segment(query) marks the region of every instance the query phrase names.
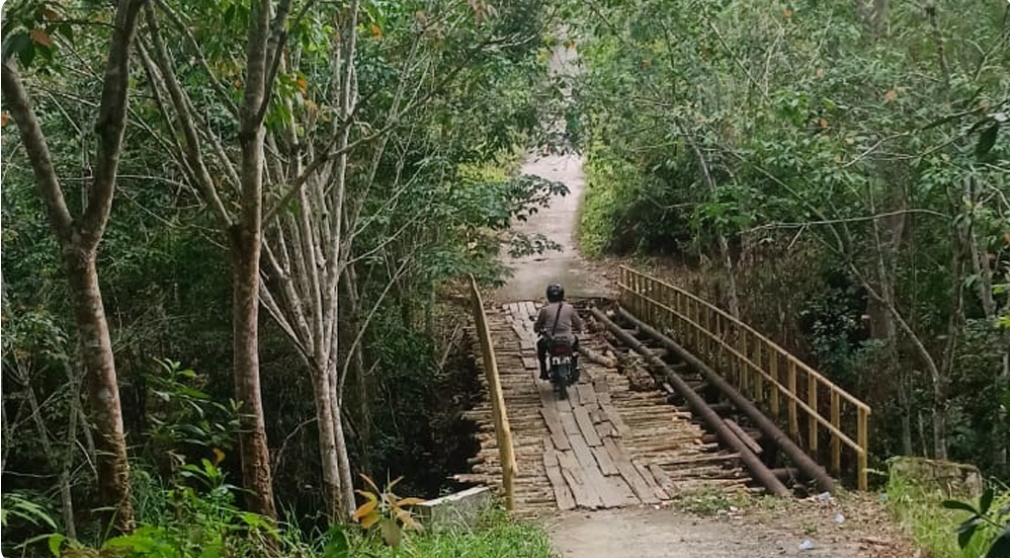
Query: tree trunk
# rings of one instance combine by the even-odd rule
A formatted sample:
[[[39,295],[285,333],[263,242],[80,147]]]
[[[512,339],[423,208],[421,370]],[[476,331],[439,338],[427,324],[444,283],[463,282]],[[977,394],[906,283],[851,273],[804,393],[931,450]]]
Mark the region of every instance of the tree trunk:
[[[329,394],[328,372],[324,367],[313,371],[313,387],[317,418],[319,441],[319,447],[322,464],[323,487],[324,497],[327,508],[327,516],[330,522],[339,522],[343,516],[341,502],[342,495],[341,488],[341,478],[339,472],[340,467],[336,443],[336,425],[337,421]]]
[[[986,320],[991,324],[997,320],[998,310],[993,290],[993,273],[984,244],[978,237],[974,221],[969,221],[966,241],[968,245],[970,258],[974,275],[977,277],[976,286]],[[1005,349],[996,366],[994,384],[998,394],[1005,380],[1010,377],[1010,350]],[[1007,440],[998,438],[992,442],[994,465],[1006,467],[1007,461]],[[996,426],[993,431],[999,435],[1005,431],[1007,413],[1004,406],[997,405]],[[974,178],[967,178],[965,182],[967,194],[973,206],[978,202],[978,189]],[[1010,346],[1004,329],[998,332],[1001,343],[997,346],[1006,347]]]
[[[268,66],[272,48],[280,48],[270,31],[270,1],[261,0],[252,3],[246,48],[246,82],[241,105],[238,139],[241,147],[239,212],[237,222],[230,227],[233,262],[233,320],[234,378],[236,398],[240,403],[240,449],[244,487],[248,490],[246,498],[249,510],[273,519],[277,517],[272,490],[272,478],[260,385],[258,321],[260,269],[262,241],[262,199],[264,160],[264,137],[263,116],[269,100],[267,95]]]
[[[355,509],[354,487],[348,451],[344,431],[340,405],[334,410],[334,418],[336,451],[339,461],[339,469],[341,477],[342,504],[345,518],[349,518]]]
[[[260,233],[257,224],[248,222],[232,227],[233,279],[233,325],[234,381],[236,400],[241,404],[239,437],[243,484],[247,490],[246,497],[248,508],[252,511],[270,518],[277,518],[273,497],[271,472],[260,386],[258,348],[258,308]],[[246,199],[244,203],[253,205],[254,221],[258,220],[258,195],[254,200]]]
[[[364,364],[363,343],[356,343],[349,356],[355,389],[356,407],[354,411],[357,418],[356,426],[358,443],[358,458],[361,470],[366,471],[370,470],[369,450],[371,442],[371,419],[369,405],[369,398],[366,371]],[[353,340],[359,333],[362,326],[360,296],[357,274],[353,263],[349,263],[345,269],[345,290],[347,294],[348,310],[350,316],[349,327],[343,331],[352,342],[349,346],[353,345]]]
[[[120,532],[131,532],[134,527],[134,512],[130,497],[129,468],[116,371],[109,330],[99,285],[95,259],[95,249],[85,249],[72,245],[64,247],[63,257],[75,310],[76,323],[82,339],[83,365],[87,375],[91,417],[95,430],[99,492],[103,504],[111,508],[113,527]]]
[[[728,311],[735,319],[741,319],[739,297],[732,257],[727,240],[720,227],[716,225],[716,230],[720,254],[727,276]],[[710,171],[704,155],[691,134],[686,132],[681,125],[681,129],[696,155],[699,165],[703,172],[703,178],[714,201],[718,193],[717,185]]]
[[[901,450],[903,455],[910,456],[914,454],[911,419],[912,409],[910,402],[911,397],[910,393],[911,389],[907,372],[900,372],[898,380],[898,399],[901,416],[900,422],[901,428]]]

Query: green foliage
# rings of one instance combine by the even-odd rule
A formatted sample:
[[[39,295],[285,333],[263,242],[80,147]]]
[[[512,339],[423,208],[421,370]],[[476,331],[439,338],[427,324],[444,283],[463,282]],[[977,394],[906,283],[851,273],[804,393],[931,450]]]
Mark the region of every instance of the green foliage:
[[[422,499],[413,497],[401,498],[392,492],[392,488],[404,478],[400,477],[386,484],[383,489],[379,489],[373,480],[366,475],[361,474],[371,490],[356,490],[357,493],[365,497],[365,502],[355,510],[352,519],[358,522],[364,530],[377,530],[386,545],[396,548],[400,546],[403,540],[403,530],[410,529],[416,531],[423,531],[422,526],[413,517],[408,507],[423,503]]]
[[[1010,505],[1010,494],[1005,485],[995,483],[987,487],[981,496],[978,509],[968,503],[950,500],[947,494],[937,486],[929,486],[916,479],[896,474],[892,471],[886,490],[888,508],[921,548],[937,558],[991,558],[986,554],[993,548],[1000,550],[998,542],[1006,531],[1005,508]]]
[[[2,505],[0,505],[0,524],[5,530],[13,519],[26,522],[38,527],[47,526],[56,530],[56,524],[49,511],[25,495],[17,492],[3,492],[2,497]]]
[[[400,545],[391,546],[362,529],[352,525],[337,525],[314,535],[306,535],[290,524],[274,525],[264,518],[239,510],[234,501],[237,489],[226,482],[226,475],[206,459],[198,465],[190,464],[183,468],[184,474],[174,488],[157,494],[166,513],[144,520],[133,534],[110,538],[98,545],[90,545],[55,533],[37,537],[22,547],[24,551],[57,557],[179,558],[229,556],[263,556],[311,558],[405,558],[409,557],[448,558],[469,555],[491,558],[551,558],[552,554],[547,534],[541,527],[511,519],[504,509],[496,507],[485,512],[473,530],[456,530],[422,533],[403,539]],[[4,494],[4,518],[21,514],[29,516],[55,530],[55,525],[39,507],[20,497]],[[395,517],[418,499],[399,499],[382,512],[383,517]],[[389,495],[389,485],[384,491],[366,492],[385,502]],[[370,498],[359,517],[365,518],[380,507],[369,509]],[[385,522],[375,521],[377,527]]]
[[[988,548],[982,558],[1010,558],[1010,502],[997,508],[993,506],[996,496],[996,491],[991,485],[981,494],[978,509],[969,503],[956,500],[945,500],[942,505],[946,509],[959,510],[968,512],[972,515],[958,526],[958,545],[963,551],[970,546],[973,538],[977,535],[981,536]],[[1004,485],[1002,492],[1006,495],[1006,489]]]
[[[685,206],[687,200],[681,190],[669,188],[667,179],[640,172],[632,161],[620,158],[604,145],[597,143],[590,150],[586,163],[587,190],[580,214],[580,245],[589,254],[599,254],[604,252],[627,253],[641,250],[653,253],[677,253],[683,251],[692,241],[690,213]]]
[[[198,382],[204,382],[193,369],[181,367],[180,363],[165,359],[157,361],[158,367],[156,373],[143,376],[143,383],[147,388],[145,403],[145,418],[147,422],[145,452],[149,459],[155,460],[162,456],[171,456],[177,459],[185,459],[180,452],[197,448],[203,453],[213,452],[216,463],[225,457],[224,451],[233,449],[238,426],[238,414],[240,410],[234,401],[225,404],[214,401],[208,394],[192,385]]]
[[[542,528],[531,523],[521,522],[511,519],[504,510],[496,509],[485,514],[477,528],[473,530],[444,531],[410,538],[409,543],[396,550],[382,550],[371,553],[363,552],[362,555],[378,558],[455,558],[461,556],[479,556],[483,558],[549,558],[554,557],[546,531]]]
[[[574,90],[589,186],[580,222],[582,245],[592,252],[688,255],[702,265],[704,296],[721,299],[726,273],[733,273],[745,319],[807,359],[875,406],[875,416],[906,416],[911,409],[928,409],[950,422],[945,439],[953,457],[989,465],[994,456],[977,438],[993,435],[1005,446],[1010,429],[999,406],[1006,389],[998,379],[1007,339],[980,331],[979,320],[1003,324],[1009,303],[1003,291],[987,309],[980,289],[1003,284],[1010,265],[1010,173],[1004,163],[1010,155],[1006,126],[1010,109],[1010,52],[1005,47],[1006,5],[887,5],[879,23],[860,8],[829,2],[772,3],[741,0],[724,2],[630,0],[619,2],[571,2],[568,34],[577,41],[585,67]],[[877,443],[886,454],[902,450],[902,422],[883,420]],[[894,312],[907,324],[886,340],[883,324],[891,314],[873,295],[893,298]],[[905,431],[916,445],[933,446]],[[983,401],[979,393],[1001,394]]]
[[[134,533],[109,538],[96,548],[58,534],[49,535],[47,544],[53,556],[115,556],[169,558],[180,558],[193,556],[210,557],[235,555],[252,556],[272,556],[271,548],[289,548],[295,543],[285,538],[269,519],[241,510],[235,503],[236,487],[226,482],[226,474],[205,458],[198,464],[186,464],[181,467],[179,483],[162,495],[165,514],[142,519]]]

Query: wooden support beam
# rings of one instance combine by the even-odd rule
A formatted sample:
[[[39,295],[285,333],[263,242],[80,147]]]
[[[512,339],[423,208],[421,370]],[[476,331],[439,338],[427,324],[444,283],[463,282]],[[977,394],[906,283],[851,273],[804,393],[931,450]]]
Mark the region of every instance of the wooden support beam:
[[[615,324],[595,307],[591,312],[599,321],[607,326],[621,341],[641,354],[654,366],[665,373],[669,382],[689,403],[695,412],[702,417],[719,436],[722,441],[740,453],[741,459],[756,480],[764,486],[771,493],[783,497],[791,495],[789,491],[758,458],[708,405],[700,396],[696,393],[660,359],[656,357],[636,339]]]
[[[705,375],[706,379],[735,404],[743,412],[748,416],[755,425],[788,455],[797,466],[812,478],[821,490],[829,491],[834,489],[835,481],[827,472],[808,455],[756,407],[706,364],[671,339],[652,328],[620,307],[617,312],[630,323],[634,324],[645,334],[659,341]],[[672,380],[675,375],[669,374]]]

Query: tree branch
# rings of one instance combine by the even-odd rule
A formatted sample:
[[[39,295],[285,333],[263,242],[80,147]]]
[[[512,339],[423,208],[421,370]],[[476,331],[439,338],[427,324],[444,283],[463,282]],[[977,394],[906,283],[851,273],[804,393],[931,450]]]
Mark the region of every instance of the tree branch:
[[[80,231],[83,240],[89,248],[96,246],[102,235],[110,214],[121,152],[126,121],[128,101],[130,46],[135,36],[140,9],[146,4],[148,0],[128,0],[120,3],[116,13],[115,25],[110,44],[99,109],[95,130],[99,140],[96,157],[96,169],[86,208],[82,217]]]
[[[2,90],[5,101],[18,128],[35,176],[36,187],[45,204],[49,220],[60,242],[65,244],[70,242],[73,232],[73,222],[64,198],[44,133],[30,102],[19,72],[8,60],[2,63]]]

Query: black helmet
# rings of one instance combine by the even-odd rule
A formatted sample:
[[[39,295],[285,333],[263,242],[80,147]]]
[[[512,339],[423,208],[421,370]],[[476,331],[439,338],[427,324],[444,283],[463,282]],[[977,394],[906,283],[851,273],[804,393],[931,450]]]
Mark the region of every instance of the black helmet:
[[[559,302],[564,300],[564,288],[559,284],[552,284],[547,287],[546,291],[546,295],[549,302]]]

